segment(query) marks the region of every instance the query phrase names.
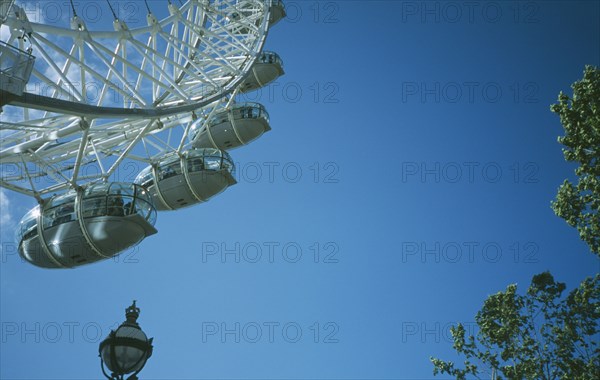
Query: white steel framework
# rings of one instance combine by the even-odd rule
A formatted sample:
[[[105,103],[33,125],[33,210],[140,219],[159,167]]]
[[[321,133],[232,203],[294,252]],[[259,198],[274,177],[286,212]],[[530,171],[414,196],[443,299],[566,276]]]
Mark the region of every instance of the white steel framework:
[[[199,118],[207,119],[216,111],[229,105],[262,50],[269,27],[274,0],[190,0],[179,6],[166,0],[150,2],[168,7],[169,16],[159,21],[147,4],[146,27],[131,28],[115,16],[112,31],[95,31],[89,29],[74,7],[69,26],[63,27],[32,22],[23,8],[13,5],[4,22],[9,31],[7,44],[35,57],[31,78],[23,93],[0,90],[0,106],[4,106],[4,113],[0,115],[0,186],[41,199],[53,193],[110,178],[127,159],[154,164],[166,155],[181,154],[189,147],[188,137],[190,124]]]

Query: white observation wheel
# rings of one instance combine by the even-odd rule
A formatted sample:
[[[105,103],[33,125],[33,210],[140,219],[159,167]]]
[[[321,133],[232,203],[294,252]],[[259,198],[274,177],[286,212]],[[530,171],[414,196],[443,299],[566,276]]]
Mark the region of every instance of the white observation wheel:
[[[156,143],[174,139],[169,129],[184,125],[174,149],[183,150],[189,124],[202,115],[206,116],[232,99],[230,95],[248,74],[261,51],[269,28],[281,2],[268,0],[190,0],[179,6],[165,0],[168,16],[159,21],[146,2],[146,26],[131,28],[115,15],[111,30],[97,31],[89,29],[74,6],[69,26],[47,25],[30,21],[24,9],[10,1],[2,1],[2,9],[7,10],[2,26],[9,31],[8,38],[0,47],[0,58],[3,62],[0,105],[12,112],[0,116],[0,163],[3,167],[0,185],[40,199],[54,192],[76,187],[80,184],[110,177],[122,161],[142,145],[147,153],[137,155],[149,162],[167,151],[167,144]],[[100,168],[94,175],[80,173],[82,167],[92,163]],[[163,5],[162,1],[152,1],[151,6]],[[154,144],[148,138],[154,135]]]

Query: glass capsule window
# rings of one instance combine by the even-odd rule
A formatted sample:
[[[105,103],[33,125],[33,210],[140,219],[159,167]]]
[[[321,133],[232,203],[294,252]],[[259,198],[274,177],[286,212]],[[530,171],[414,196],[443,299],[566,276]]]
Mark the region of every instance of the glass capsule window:
[[[156,212],[152,203],[151,198],[145,189],[137,184],[121,183],[115,183],[105,184],[103,183],[92,186],[85,191],[82,206],[84,218],[100,216],[125,216],[135,214],[139,214],[154,225],[156,218]]]
[[[135,180],[135,183],[147,188],[153,185],[154,183],[154,176],[153,171],[151,166],[149,166],[142,170],[138,175]]]
[[[229,121],[229,116],[228,111],[221,111],[216,114],[210,118],[210,119],[206,124],[210,127]]]
[[[283,62],[279,55],[277,53],[271,52],[264,52],[258,57],[257,62],[259,63],[272,64],[276,64],[280,65],[281,68],[283,68]]]
[[[208,121],[204,122],[204,119],[199,119],[193,122],[191,126],[189,135],[192,142],[194,140],[199,136],[206,134],[206,127],[210,128],[229,121],[229,113],[231,112],[235,120],[246,119],[257,119],[261,118],[269,122],[269,115],[265,108],[261,104],[252,102],[247,102],[245,103],[240,103],[235,105],[231,108],[220,111],[213,115]]]
[[[269,116],[265,108],[261,104],[257,103],[243,103],[236,106],[231,109],[233,113],[234,118],[238,119],[239,118],[248,118],[253,119],[264,118],[268,120]]]
[[[218,149],[210,148],[205,148],[203,149],[197,149],[189,151],[187,155],[187,166],[188,173],[192,173],[207,170],[218,171],[224,169],[231,173],[234,171],[234,165],[230,155],[226,152]]]
[[[81,206],[83,218],[90,218],[100,216],[125,216],[133,214],[139,214],[151,224],[155,223],[157,214],[149,194],[143,187],[134,184],[120,183],[100,183],[89,186],[84,191]],[[42,228],[47,229],[58,225],[77,220],[76,205],[77,194],[74,190],[51,198],[45,204],[41,212]],[[40,212],[40,207],[36,206],[23,217],[16,232],[16,240],[19,242],[37,235],[37,223]]]
[[[186,168],[188,174],[196,173],[206,171],[215,171],[226,170],[233,175],[235,167],[230,155],[225,151],[213,148],[202,148],[200,149],[192,149],[186,152],[183,162]],[[182,161],[177,157],[171,157],[166,159],[163,163],[158,164],[157,171],[157,182],[164,180],[177,175],[183,175],[183,171],[181,167]],[[154,172],[150,166],[142,170],[136,178],[135,183],[145,188],[149,188],[155,184]],[[97,208],[91,205],[89,210]]]
[[[205,135],[207,133],[206,128],[203,128],[205,124],[204,119],[202,118],[193,122],[193,123],[190,128],[189,137],[190,141],[194,141],[197,137]]]
[[[42,222],[43,220],[42,227],[45,229],[61,224],[76,220],[75,209],[76,192],[69,192],[68,193],[53,197],[46,204],[43,209]]]
[[[208,156],[210,157],[205,157],[204,162],[205,160],[205,165],[207,170],[211,170],[216,171],[220,170],[221,166],[221,158],[219,157],[212,157]]]
[[[189,159],[188,157],[186,164],[188,173],[192,173],[199,172],[205,170],[204,160],[200,157],[190,157]]]
[[[160,181],[178,175],[182,174],[180,164],[179,158],[175,157],[174,159],[170,159],[160,164],[157,169],[158,180]]]
[[[83,217],[86,218],[98,216],[102,216],[107,215],[107,206],[106,197],[98,196],[84,199],[82,203],[83,213]]]
[[[234,106],[228,110],[224,110],[219,112],[210,119],[207,123],[208,127],[210,127],[229,121],[229,112],[231,112],[234,119],[253,119],[264,118],[268,123],[269,119],[269,116],[265,108],[261,104],[248,102],[249,103],[241,103]]]
[[[37,220],[40,213],[40,209],[39,206],[36,206],[25,215],[21,220],[16,230],[15,238],[17,242],[21,242],[22,240],[30,238],[37,235]]]

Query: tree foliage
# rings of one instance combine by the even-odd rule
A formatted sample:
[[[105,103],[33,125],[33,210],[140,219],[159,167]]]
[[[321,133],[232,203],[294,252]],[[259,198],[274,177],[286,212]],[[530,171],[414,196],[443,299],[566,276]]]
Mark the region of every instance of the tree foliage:
[[[544,380],[565,379],[600,380],[600,275],[586,279],[566,297],[562,295],[566,287],[564,283],[556,282],[548,271],[533,277],[530,287],[524,295],[517,294],[517,284],[509,285],[504,292],[500,292],[487,298],[482,308],[475,317],[479,330],[476,336],[466,336],[465,328],[460,324],[452,328],[453,348],[465,358],[463,368],[458,368],[454,362],[431,358],[434,368],[434,374],[448,374],[462,380],[468,376],[501,379],[540,379]],[[564,145],[563,151],[565,160],[579,164],[575,171],[578,180],[576,185],[567,180],[560,186],[556,199],[551,203],[555,213],[579,231],[580,237],[596,255],[600,256],[600,71],[596,67],[586,66],[583,79],[572,84],[573,94],[571,98],[561,92],[558,98],[558,103],[551,106],[551,110],[559,115],[566,134],[557,140]]]
[[[575,172],[579,180],[576,185],[566,179],[559,188],[556,200],[552,202],[552,207],[557,215],[564,219],[569,225],[576,227],[582,240],[588,244],[592,252],[600,256],[600,71],[597,67],[586,66],[582,80],[576,82],[572,85],[573,93],[572,99],[561,92],[558,98],[558,103],[551,106],[551,111],[558,114],[565,131],[565,135],[558,138],[559,142],[564,145],[563,151],[566,161],[580,163]]]
[[[578,379],[585,380],[600,379],[600,275],[586,279],[566,297],[561,296],[566,287],[564,283],[556,282],[548,271],[533,277],[530,287],[524,295],[517,294],[517,284],[509,285],[505,291],[490,296],[475,317],[479,330],[476,336],[465,336],[465,328],[460,324],[452,328],[453,348],[465,357],[464,368],[457,368],[453,362],[446,362],[436,358],[431,358],[434,368],[434,374],[448,374],[462,380],[468,376],[478,378],[491,378],[493,373],[497,379]]]

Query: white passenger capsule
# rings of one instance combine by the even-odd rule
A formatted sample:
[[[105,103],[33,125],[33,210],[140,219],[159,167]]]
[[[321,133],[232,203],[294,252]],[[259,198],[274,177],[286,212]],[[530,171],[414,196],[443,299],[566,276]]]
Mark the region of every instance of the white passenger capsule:
[[[269,21],[270,25],[271,27],[282,19],[286,17],[286,13],[284,4],[282,0],[272,0],[271,6],[270,9],[271,16]]]
[[[264,107],[257,103],[239,103],[228,109],[218,112],[207,121],[200,119],[196,120],[191,127],[190,132],[193,148],[215,148],[225,150],[232,149],[249,143],[271,129],[269,122],[269,116]]]
[[[255,19],[254,24],[256,28],[260,28],[262,23],[262,19],[254,17],[258,12],[262,12],[262,4],[250,2],[243,0],[238,0],[238,4],[236,4],[235,10],[226,16],[227,26],[231,33],[241,35],[250,33],[251,29],[248,27],[247,20]],[[286,16],[285,7],[282,0],[272,0],[270,10],[269,27],[271,27],[277,23]],[[253,34],[256,31],[252,30]]]
[[[156,212],[148,192],[141,186],[125,183],[98,183],[77,191],[72,190],[64,194],[52,197],[41,205],[34,208],[23,217],[16,232],[19,253],[25,260],[37,266],[47,268],[70,268],[113,257],[124,250],[139,243],[146,237],[158,233],[154,227]]]
[[[273,52],[263,52],[257,59],[249,73],[240,86],[240,91],[243,93],[249,92],[265,86],[278,78],[284,74],[283,62],[279,56]]]
[[[206,149],[193,149],[185,153],[181,157],[177,156],[168,157],[157,165],[148,167],[141,171],[134,182],[147,189],[158,211],[178,209],[203,202],[220,193],[237,181],[233,178],[234,165],[228,153],[218,149],[208,148]]]

